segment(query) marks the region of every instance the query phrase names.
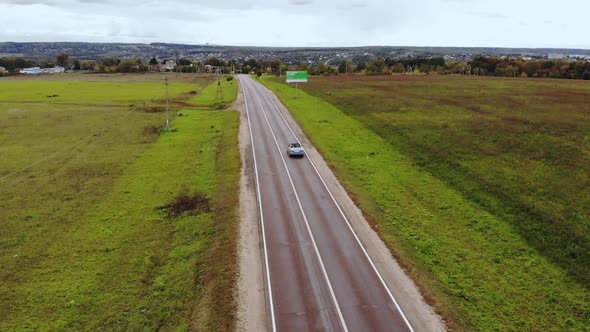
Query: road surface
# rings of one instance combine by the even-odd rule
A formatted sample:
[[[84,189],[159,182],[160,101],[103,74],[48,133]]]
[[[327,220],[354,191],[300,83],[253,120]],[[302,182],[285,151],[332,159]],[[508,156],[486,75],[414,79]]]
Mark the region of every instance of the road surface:
[[[414,331],[367,253],[312,160],[307,157],[299,158],[289,158],[286,153],[288,143],[302,141],[304,137],[296,137],[295,132],[282,115],[267,89],[250,77],[242,75],[239,79],[245,101],[252,148],[262,237],[270,331]]]

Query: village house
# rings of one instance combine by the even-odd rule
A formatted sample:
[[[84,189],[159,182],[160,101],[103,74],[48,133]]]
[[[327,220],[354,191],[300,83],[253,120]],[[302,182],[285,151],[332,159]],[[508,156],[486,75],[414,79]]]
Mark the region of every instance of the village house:
[[[158,59],[157,62],[159,63],[155,64],[150,64],[150,71],[160,71],[158,72],[172,71],[176,68],[177,64],[176,64],[175,60],[170,59],[168,60],[162,60]]]
[[[176,60],[164,60],[163,64],[160,65],[160,71],[162,72],[169,71],[173,71],[177,65],[175,61]]]

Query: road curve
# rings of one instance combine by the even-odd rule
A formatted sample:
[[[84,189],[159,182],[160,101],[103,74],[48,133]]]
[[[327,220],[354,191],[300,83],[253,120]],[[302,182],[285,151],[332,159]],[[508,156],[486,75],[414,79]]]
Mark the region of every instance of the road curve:
[[[288,143],[301,141],[303,137],[297,137],[270,96],[270,91],[248,76],[240,75],[239,80],[245,100],[252,147],[261,229],[270,321],[269,330],[277,331],[414,331],[348,222],[310,158],[292,159],[285,154]]]

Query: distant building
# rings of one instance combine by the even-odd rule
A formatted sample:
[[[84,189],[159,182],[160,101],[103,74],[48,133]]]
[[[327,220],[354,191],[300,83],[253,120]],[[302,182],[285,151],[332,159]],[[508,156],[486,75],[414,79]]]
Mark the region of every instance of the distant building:
[[[25,68],[21,70],[20,69],[20,73],[28,75],[34,75],[41,74],[41,68],[39,67],[31,67],[29,68]]]
[[[150,67],[150,71],[158,71],[163,72],[168,71],[172,71],[176,68],[177,64],[176,64],[175,60],[163,60],[157,59],[158,64],[151,64]]]
[[[41,69],[40,67],[33,67],[27,68],[20,70],[20,73],[27,75],[32,75],[51,74],[55,74],[64,73],[66,68],[58,66],[56,66],[52,68],[45,68]]]
[[[550,54],[552,53],[548,54],[548,58],[549,60],[562,59],[566,58],[565,54]]]
[[[207,72],[216,73],[221,71],[221,72],[223,71],[223,67],[221,66],[206,65],[204,66],[205,72]]]
[[[177,65],[175,61],[176,60],[165,60],[163,64],[161,65],[160,66],[160,71],[173,71]]]

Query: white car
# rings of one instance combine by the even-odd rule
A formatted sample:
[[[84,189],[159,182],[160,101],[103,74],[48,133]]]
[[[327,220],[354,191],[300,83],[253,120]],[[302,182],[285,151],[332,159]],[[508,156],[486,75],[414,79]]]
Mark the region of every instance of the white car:
[[[303,157],[305,152],[303,146],[299,143],[290,143],[288,146],[287,152],[288,156],[293,157],[297,156],[299,157]]]

